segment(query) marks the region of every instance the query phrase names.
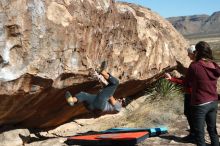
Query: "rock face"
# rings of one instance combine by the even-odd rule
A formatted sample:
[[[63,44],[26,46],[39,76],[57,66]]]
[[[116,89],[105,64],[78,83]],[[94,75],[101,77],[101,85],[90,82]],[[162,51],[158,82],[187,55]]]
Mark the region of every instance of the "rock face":
[[[15,129],[17,130],[12,130],[5,132],[1,133],[0,136],[0,142],[1,140],[0,146],[19,146],[23,145],[23,141],[25,141],[24,139],[26,138],[28,140],[26,137],[27,137],[31,134],[30,133],[27,129]]]
[[[171,24],[158,15],[145,8],[131,4],[123,3],[117,3],[111,0],[4,0],[0,0],[0,79],[0,125],[8,124],[21,125],[26,127],[45,128],[56,126],[66,122],[72,118],[81,116],[87,112],[81,103],[73,107],[69,107],[65,101],[64,94],[68,89],[73,94],[82,91],[86,91],[95,94],[100,87],[97,81],[90,79],[88,72],[89,68],[97,68],[102,60],[108,60],[108,71],[120,79],[120,85],[115,95],[116,98],[131,96],[143,90],[152,77],[159,73],[165,67],[175,65],[175,59],[188,65],[187,55],[185,50],[188,44],[179,33],[175,31]]]
[[[198,15],[188,16],[174,17],[168,18],[168,19],[178,31],[184,35],[201,34],[213,34],[220,33],[220,26],[219,28],[220,22],[220,11],[218,12],[214,12],[211,16],[207,15]]]

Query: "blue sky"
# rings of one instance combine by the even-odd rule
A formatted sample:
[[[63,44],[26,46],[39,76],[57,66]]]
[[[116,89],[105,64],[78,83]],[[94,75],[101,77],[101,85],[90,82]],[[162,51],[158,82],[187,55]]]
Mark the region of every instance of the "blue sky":
[[[181,0],[183,1],[177,0],[116,0],[119,1],[124,1],[132,3],[135,3],[149,8],[153,11],[157,12],[158,13],[162,16],[166,18],[168,17],[179,16],[186,16],[198,14],[206,14],[210,15],[214,12],[216,11],[220,11],[220,0]]]

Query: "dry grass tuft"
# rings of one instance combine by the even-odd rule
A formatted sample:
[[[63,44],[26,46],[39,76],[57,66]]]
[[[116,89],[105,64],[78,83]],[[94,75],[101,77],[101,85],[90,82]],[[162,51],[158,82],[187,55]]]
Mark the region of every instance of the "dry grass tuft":
[[[131,102],[129,106],[127,107],[126,122],[127,123],[125,127],[155,127],[164,125],[167,126],[178,118],[178,116],[183,114],[183,96],[181,92],[181,88],[165,80],[160,80],[154,86],[147,90],[146,95],[136,100]]]

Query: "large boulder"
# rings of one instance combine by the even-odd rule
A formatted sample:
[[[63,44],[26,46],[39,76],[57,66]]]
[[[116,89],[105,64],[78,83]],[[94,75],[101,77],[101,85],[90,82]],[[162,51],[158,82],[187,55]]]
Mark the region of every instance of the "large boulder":
[[[16,130],[11,130],[4,132],[3,131],[0,135],[0,142],[1,140],[0,146],[19,146],[24,145],[25,142],[29,140],[30,132],[26,129],[14,129]]]
[[[82,91],[96,93],[100,87],[98,83],[89,77],[89,68],[97,68],[102,60],[108,60],[108,71],[120,79],[120,85],[115,95],[116,98],[131,96],[143,90],[149,82],[165,68],[175,66],[177,60],[186,65],[189,63],[187,56],[186,48],[188,44],[180,34],[174,29],[170,23],[149,9],[132,4],[115,2],[111,0],[0,0],[0,7],[0,79],[0,125],[11,124],[21,125],[26,127],[45,128],[57,126],[66,122],[72,118],[81,116],[87,113],[85,107],[80,103],[73,108],[68,106],[64,98],[64,94],[68,90],[73,94]]]

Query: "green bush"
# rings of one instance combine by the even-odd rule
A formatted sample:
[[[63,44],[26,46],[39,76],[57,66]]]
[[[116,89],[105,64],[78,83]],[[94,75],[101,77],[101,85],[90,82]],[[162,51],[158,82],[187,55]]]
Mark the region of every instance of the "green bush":
[[[165,79],[161,79],[156,83],[156,87],[155,89],[158,94],[163,97],[175,97],[179,95],[181,91],[181,87]]]
[[[157,98],[162,99],[160,98],[166,99],[180,96],[182,93],[181,94],[182,88],[183,87],[176,85],[178,84],[175,84],[163,78],[161,79],[160,79],[153,85],[146,90],[146,95],[150,96],[154,100],[159,99]]]

